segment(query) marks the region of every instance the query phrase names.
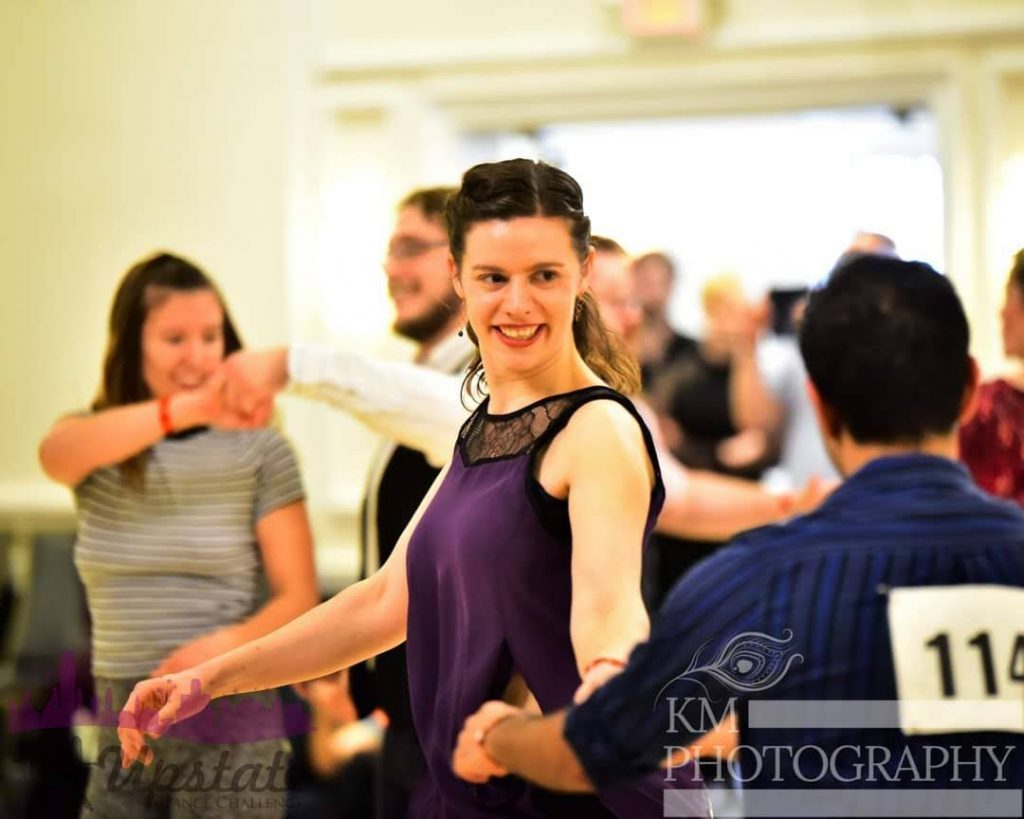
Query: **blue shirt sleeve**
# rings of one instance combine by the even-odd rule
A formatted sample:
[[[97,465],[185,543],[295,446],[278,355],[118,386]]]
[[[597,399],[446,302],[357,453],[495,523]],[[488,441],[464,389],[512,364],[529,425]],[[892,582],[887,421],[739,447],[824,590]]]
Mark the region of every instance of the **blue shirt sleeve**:
[[[762,618],[763,570],[752,561],[750,548],[739,545],[725,548],[694,568],[678,582],[653,620],[649,640],[635,648],[625,669],[568,714],[564,734],[594,786],[601,788],[654,770],[674,747],[685,747],[714,727],[720,717],[740,699],[732,682],[736,638],[757,628]]]

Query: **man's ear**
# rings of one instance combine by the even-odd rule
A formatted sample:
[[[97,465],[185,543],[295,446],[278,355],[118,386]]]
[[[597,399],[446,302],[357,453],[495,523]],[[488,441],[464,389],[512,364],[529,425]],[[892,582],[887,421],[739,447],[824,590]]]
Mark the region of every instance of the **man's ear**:
[[[452,280],[453,287],[458,297],[464,301],[464,293],[458,267],[452,254],[450,252],[447,257],[448,272]]]
[[[816,387],[809,378],[806,382],[806,389],[809,396],[822,434],[824,438],[838,440],[841,434],[841,425],[837,414],[822,398]]]
[[[961,401],[958,423],[962,425],[968,421],[977,409],[978,388],[980,381],[980,370],[974,357],[968,356],[969,367],[968,376]]]

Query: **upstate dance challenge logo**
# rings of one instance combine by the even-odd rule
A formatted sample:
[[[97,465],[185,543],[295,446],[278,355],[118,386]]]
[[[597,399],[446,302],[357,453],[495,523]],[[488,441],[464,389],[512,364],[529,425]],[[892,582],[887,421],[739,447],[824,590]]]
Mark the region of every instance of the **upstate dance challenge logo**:
[[[187,719],[170,727],[166,735],[179,739],[207,744],[247,742],[285,738],[309,733],[312,721],[301,702],[249,695],[245,697],[215,701],[210,707]],[[8,715],[8,730],[13,734],[46,729],[91,726],[119,728],[127,715],[122,715],[123,702],[116,701],[112,689],[96,690],[94,701],[88,702],[85,691],[78,681],[75,657],[70,652],[61,657],[58,684],[51,689],[45,703],[36,705],[30,692],[2,703]],[[144,726],[157,712],[143,712],[135,717]]]
[[[110,805],[107,795],[139,801],[147,808],[156,807],[191,814],[216,810],[218,815],[241,815],[254,811],[283,811],[289,801],[287,777],[290,755],[285,749],[275,751],[271,760],[253,763],[245,757],[242,764],[232,758],[233,749],[221,751],[214,765],[208,760],[179,760],[175,763],[159,758],[149,769],[137,764],[126,770],[121,768],[121,749],[119,745],[111,745],[101,750],[96,760],[85,764],[103,773],[103,786],[92,795],[100,800],[94,805],[88,789],[83,797],[82,816],[98,811],[105,815]],[[72,741],[80,758],[86,758],[80,737],[74,736]]]
[[[233,759],[234,749],[221,750],[215,761],[158,759],[147,768],[138,764],[127,770],[121,770],[121,747],[117,744],[86,750],[81,735],[71,737],[79,758],[90,767],[104,771],[102,791],[112,795],[141,795],[144,806],[160,805],[188,813],[217,811],[229,816],[264,810],[283,811],[287,797],[286,774],[290,754],[276,748],[269,759],[254,763]],[[264,701],[256,695],[234,701],[220,701],[169,729],[166,736],[204,745],[242,745],[246,743],[276,741],[311,732],[311,721],[303,705],[273,697]],[[61,658],[57,683],[42,702],[28,693],[1,703],[7,712],[9,733],[16,734],[50,729],[95,727],[116,729],[123,723],[122,703],[110,689],[96,691],[95,697],[90,697],[78,679],[75,655],[67,652]],[[106,813],[106,803],[94,804],[86,794],[82,814]],[[156,715],[155,711],[143,711],[135,717],[143,725]]]

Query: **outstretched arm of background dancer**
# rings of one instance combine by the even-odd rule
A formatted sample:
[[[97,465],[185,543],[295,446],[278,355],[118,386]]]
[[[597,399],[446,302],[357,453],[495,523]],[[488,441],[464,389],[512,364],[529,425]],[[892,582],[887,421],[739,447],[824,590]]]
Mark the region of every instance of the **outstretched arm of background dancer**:
[[[667,498],[657,524],[657,530],[677,537],[724,541],[745,530],[777,522],[795,515],[810,512],[822,502],[834,485],[817,478],[810,479],[800,492],[770,493],[754,482],[699,470],[685,470],[669,456],[660,457]]]
[[[745,530],[776,522],[797,514],[804,514],[819,506],[833,486],[818,479],[811,479],[800,492],[789,492],[776,495],[768,492],[755,482],[717,474],[704,470],[688,469],[669,451],[660,433],[657,415],[643,399],[635,398],[634,405],[649,427],[657,453],[665,489],[665,502],[656,525],[657,531],[674,537],[724,541]]]
[[[729,379],[729,394],[730,408],[733,424],[739,429],[754,428],[763,430],[772,437],[780,434],[785,414],[785,407],[767,383],[757,351],[759,337],[767,327],[771,309],[766,301],[735,314],[733,323],[728,334],[731,348],[731,365]]]
[[[274,395],[287,387],[296,394],[326,403],[349,414],[378,434],[423,453],[431,464],[440,467],[448,460],[459,429],[469,414],[462,402],[462,375],[440,372],[419,364],[388,360],[351,351],[333,349],[317,345],[298,344],[291,347],[234,353],[227,361],[228,380],[227,391],[229,405],[247,413],[255,412],[273,400]]]
[[[219,372],[198,389],[178,391],[167,399],[162,420],[159,400],[152,400],[118,406],[88,414],[72,415],[58,420],[40,444],[39,455],[41,465],[50,478],[69,487],[76,486],[96,469],[121,462],[141,452],[166,436],[165,423],[169,423],[173,431],[203,425],[212,425],[230,428],[261,426],[267,419],[263,417],[247,417],[226,410],[222,401],[223,374]]]
[[[443,470],[419,507],[385,565],[371,577],[348,588],[274,632],[183,672],[143,682],[136,686],[122,712],[118,733],[122,746],[122,761],[126,768],[137,759],[148,761],[145,745],[145,736],[159,737],[170,726],[199,712],[212,698],[277,687],[319,677],[361,661],[396,646],[405,640],[408,595],[405,560],[409,538],[448,470]]]

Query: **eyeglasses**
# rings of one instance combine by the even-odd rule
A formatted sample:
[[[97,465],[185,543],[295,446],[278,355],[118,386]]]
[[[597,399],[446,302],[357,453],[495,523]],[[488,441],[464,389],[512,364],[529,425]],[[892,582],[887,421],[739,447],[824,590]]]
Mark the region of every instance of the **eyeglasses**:
[[[419,257],[434,249],[447,246],[449,242],[445,239],[430,241],[408,237],[393,240],[389,245],[386,259],[405,260]]]

